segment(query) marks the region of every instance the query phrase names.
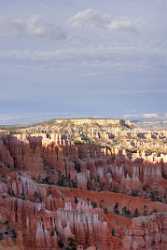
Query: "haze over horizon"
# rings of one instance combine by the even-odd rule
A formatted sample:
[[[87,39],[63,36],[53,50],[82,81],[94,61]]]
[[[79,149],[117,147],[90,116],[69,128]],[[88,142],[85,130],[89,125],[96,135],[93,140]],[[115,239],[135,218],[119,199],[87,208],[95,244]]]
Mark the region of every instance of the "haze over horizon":
[[[65,0],[59,1],[45,0],[27,1],[15,0],[11,1],[7,0],[0,3],[0,88],[0,123],[27,122],[51,118],[58,116],[88,116],[119,117],[134,116],[140,114],[148,114],[167,113],[166,104],[167,87],[166,83],[167,75],[167,15],[167,0],[134,1],[128,0],[99,1],[95,0],[89,1]]]

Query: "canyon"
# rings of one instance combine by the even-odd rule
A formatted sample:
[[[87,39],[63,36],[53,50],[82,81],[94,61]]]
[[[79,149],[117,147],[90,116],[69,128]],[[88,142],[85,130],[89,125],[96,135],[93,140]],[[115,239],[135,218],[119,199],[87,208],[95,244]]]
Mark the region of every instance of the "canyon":
[[[129,121],[106,119],[87,119],[61,119],[24,127],[2,128],[0,134],[0,249],[15,250],[34,250],[38,249],[47,250],[152,250],[167,250],[167,244],[167,129],[141,128]]]

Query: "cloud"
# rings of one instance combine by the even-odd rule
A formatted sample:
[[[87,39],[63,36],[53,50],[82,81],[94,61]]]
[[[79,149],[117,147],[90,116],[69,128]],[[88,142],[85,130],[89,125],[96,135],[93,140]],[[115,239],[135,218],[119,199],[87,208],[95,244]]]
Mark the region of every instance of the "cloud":
[[[78,26],[86,25],[90,26],[101,27],[106,27],[111,21],[111,20],[110,16],[100,14],[100,13],[95,10],[91,9],[87,9],[80,12],[79,12],[72,17],[71,17],[70,21],[72,25],[77,27]]]
[[[124,18],[124,19],[113,20],[109,25],[109,27],[108,25],[109,29],[114,30],[124,30],[135,31],[133,32],[137,31],[137,29],[134,24],[132,24],[130,20]]]
[[[159,50],[147,49],[143,49],[131,46],[119,47],[112,46],[110,47],[101,47],[97,48],[89,47],[78,47],[66,48],[51,50],[0,50],[0,59],[6,59],[11,61],[15,60],[19,61],[26,60],[36,62],[47,62],[70,63],[110,63],[110,66],[114,65],[118,68],[128,66],[133,67],[136,69],[142,69],[146,68],[147,69],[153,67],[160,67],[158,58],[166,59],[166,53]],[[154,64],[152,62],[154,58]]]
[[[153,119],[164,118],[165,116],[165,114],[163,113],[134,113],[130,114],[125,114],[122,116],[126,119],[140,119],[138,118],[147,119]]]
[[[73,27],[83,27],[83,26],[99,28],[111,30],[119,30],[136,31],[136,29],[135,24],[134,24],[127,18],[114,18],[111,16],[110,15],[101,13],[93,9],[87,9],[80,12],[79,12],[70,18],[70,22]]]
[[[144,115],[143,113],[143,118],[147,119],[158,118],[159,116],[159,114],[157,113],[145,113]]]
[[[20,37],[24,36],[40,38],[49,38],[59,40],[66,39],[66,34],[60,27],[46,22],[38,16],[30,16],[32,17],[22,18],[11,18],[9,19],[5,18],[1,18],[0,21],[0,37],[7,36],[22,36]]]
[[[84,63],[84,62],[88,63],[94,62],[98,63],[103,62],[114,62],[118,64],[119,64],[120,61],[125,61],[129,59],[130,58],[136,57],[137,54],[141,53],[140,56],[143,55],[144,51],[139,51],[133,48],[121,48],[117,47],[99,48],[82,48],[78,47],[80,48],[67,48],[65,49],[47,50],[0,50],[0,58],[3,59],[7,59],[12,60],[10,59],[22,60],[26,59],[27,60],[42,62],[52,61],[61,62],[79,62]]]

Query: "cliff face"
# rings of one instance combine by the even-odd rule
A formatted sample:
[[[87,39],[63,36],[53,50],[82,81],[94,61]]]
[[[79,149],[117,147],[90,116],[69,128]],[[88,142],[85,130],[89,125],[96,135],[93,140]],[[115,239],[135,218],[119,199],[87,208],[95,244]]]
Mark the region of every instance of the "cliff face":
[[[143,250],[158,250],[156,249],[166,250],[167,246],[167,184],[165,175],[166,167],[164,163],[155,164],[141,160],[137,160],[133,161],[126,158],[121,154],[106,154],[103,148],[92,144],[78,145],[56,143],[52,140],[45,142],[42,137],[27,137],[26,140],[20,140],[15,137],[9,136],[2,136],[0,144],[0,249],[15,249],[19,250],[40,249],[63,249],[92,250],[96,249],[103,250]]]
[[[146,249],[150,250],[159,249],[165,249],[167,245],[167,239],[166,235],[167,225],[167,217],[165,213],[163,214],[155,214],[150,216],[144,217],[142,216],[138,218],[136,218],[132,220],[132,224],[128,231],[127,231],[125,236],[123,240],[123,246],[125,250],[134,249],[139,250]]]

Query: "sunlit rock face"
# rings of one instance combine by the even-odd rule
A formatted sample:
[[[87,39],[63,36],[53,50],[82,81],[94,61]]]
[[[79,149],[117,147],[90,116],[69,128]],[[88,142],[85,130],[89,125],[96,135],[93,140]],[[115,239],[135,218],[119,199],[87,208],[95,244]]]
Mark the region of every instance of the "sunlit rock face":
[[[27,134],[5,135],[1,136],[0,143],[0,249],[32,250],[41,249],[48,250],[52,249],[63,250],[144,250],[167,250],[167,199],[166,162],[158,162],[148,161],[148,159],[127,157],[122,151],[116,151],[108,146],[90,142],[84,143],[75,143],[66,134],[60,137],[60,133],[50,133],[46,132],[42,135]],[[89,132],[99,138],[103,135],[90,131]],[[118,126],[118,122],[113,126]],[[77,126],[82,126],[79,122]]]

